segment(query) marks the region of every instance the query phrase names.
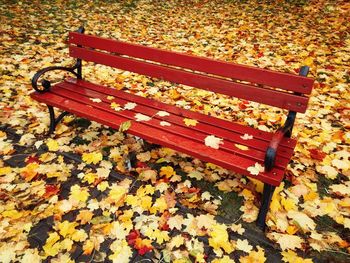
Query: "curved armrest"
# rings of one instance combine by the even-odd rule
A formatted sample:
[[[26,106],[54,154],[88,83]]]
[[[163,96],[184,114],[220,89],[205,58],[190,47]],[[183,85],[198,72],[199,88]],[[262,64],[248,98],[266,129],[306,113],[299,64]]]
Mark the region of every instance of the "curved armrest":
[[[277,150],[280,143],[285,136],[289,133],[290,129],[287,129],[283,127],[284,128],[280,128],[276,131],[271,140],[269,146],[266,151],[265,156],[264,164],[265,168],[265,171],[269,171],[274,167],[276,156]]]
[[[38,84],[39,83],[37,83],[40,77],[45,73],[49,71],[56,70],[60,70],[67,71],[73,74],[78,77],[79,77],[78,73],[73,70],[77,69],[79,67],[78,63],[72,67],[54,66],[49,67],[39,70],[33,77],[31,81],[32,87],[38,92],[43,93],[49,90],[51,86],[51,82],[45,79],[42,80],[41,84],[43,88],[44,89],[39,89]]]

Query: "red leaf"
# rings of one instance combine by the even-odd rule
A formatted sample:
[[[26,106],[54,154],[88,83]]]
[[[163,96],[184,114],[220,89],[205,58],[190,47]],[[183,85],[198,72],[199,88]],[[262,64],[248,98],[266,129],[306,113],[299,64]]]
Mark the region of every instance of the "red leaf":
[[[30,156],[25,159],[25,161],[27,164],[32,163],[36,163],[40,164],[41,162],[38,157],[37,157],[34,155]]]
[[[138,168],[145,168],[149,166],[147,164],[143,162],[137,161],[136,166]]]
[[[136,239],[140,237],[140,234],[138,230],[132,230],[127,237],[128,238],[126,238],[129,245],[134,245],[136,241]]]
[[[58,193],[60,189],[59,188],[58,186],[54,185],[46,185],[45,188],[45,194],[43,196],[44,198],[48,198]]]
[[[142,246],[139,250],[138,248],[138,253],[141,255],[143,255],[152,250],[154,248],[152,247],[143,246],[143,248]]]
[[[327,154],[321,151],[322,150],[314,149],[309,149],[310,157],[313,159],[321,161],[325,158]]]

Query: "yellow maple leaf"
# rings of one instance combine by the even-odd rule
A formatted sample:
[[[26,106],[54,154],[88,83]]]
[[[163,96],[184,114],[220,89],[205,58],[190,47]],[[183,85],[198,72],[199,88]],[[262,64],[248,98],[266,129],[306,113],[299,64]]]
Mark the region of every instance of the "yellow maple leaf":
[[[39,168],[39,164],[34,162],[32,163],[30,163],[23,168],[21,170],[21,176],[24,177],[25,181],[31,181],[37,174],[38,173],[37,170]]]
[[[294,200],[290,198],[287,198],[281,197],[281,203],[286,210],[286,211],[295,210],[297,209],[296,205]]]
[[[155,203],[154,204],[149,210],[150,212],[154,214],[158,212],[163,213],[168,207],[167,203],[164,197],[164,196],[161,197],[156,199]]]
[[[76,231],[75,227],[78,226],[78,223],[74,222],[70,222],[66,220],[62,222],[59,222],[56,227],[59,232],[64,238],[70,235],[71,235]]]
[[[141,207],[145,210],[149,210],[151,208],[152,204],[152,197],[148,196],[145,196],[141,198]]]
[[[305,65],[311,67],[312,67],[313,63],[314,63],[314,59],[311,57],[309,57],[304,60],[303,65]]]
[[[84,189],[83,189],[78,185],[73,185],[71,188],[71,193],[70,198],[77,201],[86,202],[89,196],[88,190]]]
[[[157,172],[154,170],[144,170],[146,171],[142,171],[139,175],[140,180],[145,181],[151,180],[151,182],[156,182],[157,176]]]
[[[57,255],[60,249],[60,243],[56,243],[60,238],[56,231],[52,233],[50,233],[48,239],[47,237],[46,243],[43,247],[43,249],[46,255],[49,256],[53,256]]]
[[[264,255],[264,250],[260,247],[258,247],[258,251],[252,251],[246,256],[245,257],[241,256],[239,260],[240,262],[241,263],[264,263],[266,260],[265,253]]]
[[[64,250],[70,251],[72,248],[74,242],[70,239],[68,238],[66,238],[60,242],[60,247],[63,251]]]
[[[95,182],[96,179],[98,179],[98,175],[95,173],[88,173],[86,174],[85,174],[82,181],[85,182],[89,182],[87,183],[92,184],[94,182]]]
[[[76,218],[76,221],[81,221],[81,224],[85,224],[89,222],[92,218],[93,217],[93,213],[89,210],[80,210],[80,211]]]
[[[198,122],[197,120],[185,118],[183,120],[186,126],[196,126]]]
[[[164,177],[169,178],[173,176],[174,174],[175,176],[175,172],[173,168],[174,167],[168,166],[165,166],[161,167],[159,175],[162,176],[166,176]]]
[[[273,236],[276,241],[280,246],[282,250],[286,250],[290,249],[301,248],[302,246],[303,238],[302,240],[299,236],[293,235],[284,234],[276,233],[272,233],[271,235]]]
[[[123,214],[118,217],[119,220],[124,223],[130,221],[134,214],[134,211],[130,209],[127,210],[124,210]]]
[[[318,199],[318,195],[317,192],[313,191],[310,191],[309,193],[304,196],[304,200],[307,201],[311,201],[316,199],[317,197]]]
[[[83,153],[82,158],[82,160],[88,164],[92,164],[91,163],[95,164],[99,163],[102,159],[103,157],[101,153],[99,152],[93,152],[91,153]]]
[[[106,190],[109,186],[109,183],[106,181],[104,181],[102,182],[97,185],[97,189],[102,192]]]
[[[1,167],[0,170],[0,177],[2,175],[6,175],[10,173],[11,173],[12,169],[11,167]]]
[[[231,253],[234,249],[231,243],[229,242],[227,230],[226,226],[221,224],[214,224],[209,232],[210,239],[209,237],[209,245],[215,249],[213,250],[220,250],[221,248],[227,253]]]
[[[236,147],[241,150],[245,151],[249,150],[249,147],[248,147],[244,145],[239,144],[235,144],[235,148]]]
[[[2,216],[5,217],[7,217],[13,219],[18,219],[22,217],[23,216],[23,212],[12,209],[13,210],[7,210],[3,212],[2,211]]]
[[[234,263],[236,262],[228,257],[230,256],[225,255],[225,256],[219,259],[218,258],[213,260],[212,263]]]
[[[57,151],[59,148],[58,142],[57,141],[50,138],[50,140],[49,138],[46,144],[50,152],[51,151]]]
[[[311,263],[313,262],[312,259],[304,259],[298,256],[297,253],[291,250],[287,250],[289,251],[285,251],[281,252],[282,257],[283,256],[282,260],[285,262],[290,263]]]
[[[110,107],[116,111],[119,111],[123,109],[120,104],[118,104],[114,102],[113,101],[110,105]]]
[[[154,240],[156,240],[156,243],[161,244],[165,242],[163,241],[169,241],[170,239],[169,235],[167,231],[162,231],[158,229],[153,229],[150,227],[148,227],[145,232],[145,235],[151,239]]]
[[[114,185],[116,184],[112,185],[111,189],[109,193],[109,197],[114,203],[118,204],[123,201],[124,201],[125,196],[127,192],[127,189],[125,187],[118,185]]]
[[[264,183],[260,181],[253,178],[250,178],[250,179],[254,184],[255,186],[255,190],[260,193],[264,192],[263,191]]]
[[[183,236],[179,234],[172,238],[168,245],[169,245],[169,249],[172,250],[173,248],[177,248],[184,244],[185,240]]]
[[[127,195],[125,199],[125,202],[129,205],[133,207],[137,206],[140,200],[139,201],[139,197],[132,195]]]
[[[184,220],[183,216],[179,215],[175,215],[175,216],[169,218],[168,222],[166,223],[168,224],[170,229],[174,229],[175,228],[179,230],[183,229],[182,228],[182,227]]]
[[[288,212],[287,216],[296,222],[300,228],[307,232],[310,231],[314,230],[316,226],[316,224],[309,216],[304,213],[297,211],[288,211]]]
[[[88,237],[87,233],[82,229],[78,229],[80,230],[77,230],[73,233],[71,238],[72,240],[77,242],[81,242],[85,241]]]
[[[142,197],[146,195],[151,194],[151,195],[155,192],[155,188],[152,185],[148,184],[144,186],[143,186],[138,189],[136,193],[138,197]]]
[[[90,255],[94,249],[95,245],[94,247],[94,242],[89,239],[90,240],[86,240],[83,246],[84,255]]]
[[[236,243],[236,249],[241,250],[247,253],[250,253],[253,248],[249,243],[247,239],[241,240],[242,239],[238,239]]]

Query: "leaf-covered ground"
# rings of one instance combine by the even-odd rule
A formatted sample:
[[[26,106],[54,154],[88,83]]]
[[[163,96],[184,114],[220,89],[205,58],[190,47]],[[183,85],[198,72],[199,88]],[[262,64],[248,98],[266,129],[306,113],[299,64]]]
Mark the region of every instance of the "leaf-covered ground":
[[[349,90],[350,74],[350,4],[346,1],[125,1],[8,1],[0,0],[0,74],[0,262],[213,262],[350,262],[350,250],[350,94]],[[49,118],[46,107],[30,99],[30,79],[38,69],[52,65],[72,65],[73,61],[68,55],[66,40],[69,31],[75,30],[83,24],[88,34],[94,34],[155,47],[287,72],[296,73],[301,65],[309,65],[316,82],[307,113],[299,114],[293,135],[298,138],[298,144],[282,185],[276,190],[268,217],[266,235],[254,226],[261,197],[261,184],[231,172],[171,150],[159,147],[92,122],[70,115],[64,118],[54,135],[47,137]],[[278,109],[241,101],[104,67],[84,64],[84,77],[90,81],[104,84],[184,107],[240,122],[271,132],[284,122],[285,118]],[[51,79],[60,79],[62,75],[51,74]]]

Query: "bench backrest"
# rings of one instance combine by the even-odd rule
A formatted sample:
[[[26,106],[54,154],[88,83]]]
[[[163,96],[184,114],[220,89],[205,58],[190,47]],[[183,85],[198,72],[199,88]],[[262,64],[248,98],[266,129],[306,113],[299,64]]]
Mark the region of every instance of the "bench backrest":
[[[69,50],[72,57],[137,73],[169,81],[236,97],[298,112],[305,112],[307,107],[308,99],[307,95],[311,93],[313,84],[313,79],[305,77],[247,66],[169,51],[99,37],[75,32],[69,33]]]

